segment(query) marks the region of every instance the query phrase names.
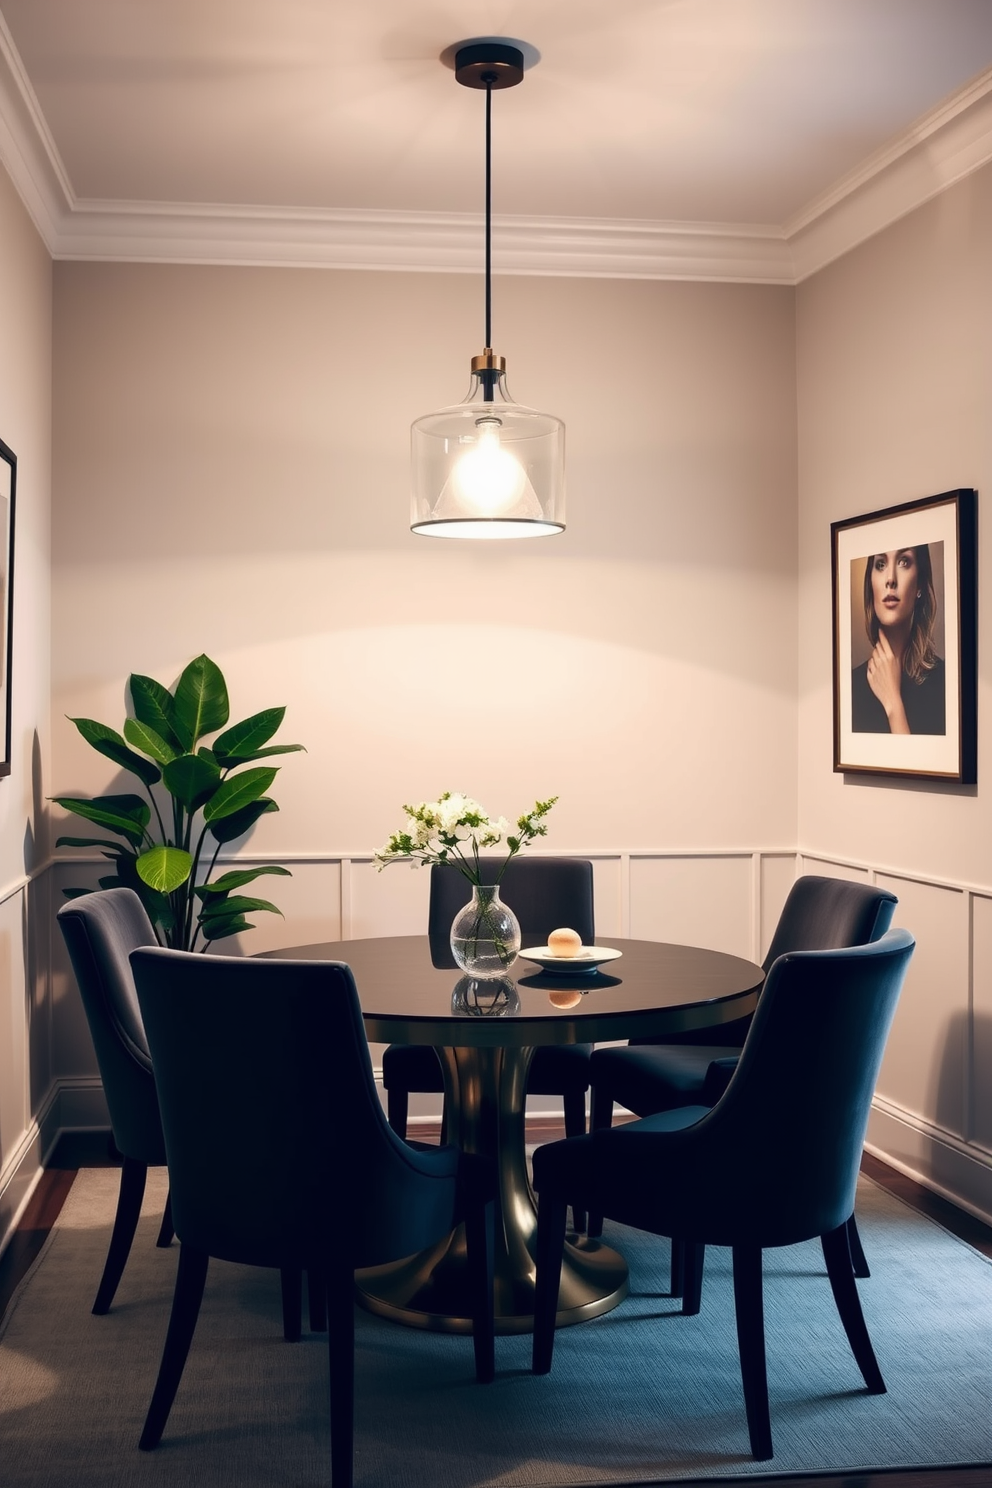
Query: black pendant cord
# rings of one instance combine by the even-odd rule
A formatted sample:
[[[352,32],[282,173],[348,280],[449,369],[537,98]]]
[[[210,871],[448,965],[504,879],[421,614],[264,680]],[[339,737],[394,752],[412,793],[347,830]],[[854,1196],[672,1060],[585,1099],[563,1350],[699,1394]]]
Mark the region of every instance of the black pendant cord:
[[[486,86],[486,99],[485,226],[485,347],[490,350],[492,346],[491,311],[491,138],[492,86]]]

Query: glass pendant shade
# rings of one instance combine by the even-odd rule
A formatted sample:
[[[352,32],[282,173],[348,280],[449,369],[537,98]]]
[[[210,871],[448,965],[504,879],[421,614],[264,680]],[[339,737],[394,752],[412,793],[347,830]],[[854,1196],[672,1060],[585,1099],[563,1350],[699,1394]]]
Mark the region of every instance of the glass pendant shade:
[[[425,535],[466,539],[498,539],[552,535],[564,530],[564,424],[560,419],[514,403],[507,390],[502,360],[488,352],[473,360],[472,384],[463,402],[417,419],[411,429],[412,531]]]

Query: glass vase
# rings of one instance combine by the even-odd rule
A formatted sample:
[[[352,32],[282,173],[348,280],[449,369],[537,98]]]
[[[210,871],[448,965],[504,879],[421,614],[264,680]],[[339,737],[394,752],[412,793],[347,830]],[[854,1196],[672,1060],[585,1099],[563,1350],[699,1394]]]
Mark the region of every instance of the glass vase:
[[[521,941],[520,925],[512,910],[501,901],[497,885],[475,885],[472,890],[472,898],[457,914],[452,923],[450,939],[452,954],[459,967],[472,977],[484,979],[502,977],[518,955]]]

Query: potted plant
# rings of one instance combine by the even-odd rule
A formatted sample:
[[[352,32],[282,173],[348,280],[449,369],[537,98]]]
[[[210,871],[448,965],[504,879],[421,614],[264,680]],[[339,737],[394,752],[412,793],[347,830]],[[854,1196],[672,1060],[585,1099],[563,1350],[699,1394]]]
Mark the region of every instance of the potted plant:
[[[132,710],[120,732],[88,718],[71,719],[84,739],[97,751],[138,778],[145,794],[118,794],[89,798],[55,796],[52,801],[117,838],[60,836],[55,846],[98,847],[115,871],[99,880],[101,888],[127,886],[141,897],[162,944],[182,950],[206,949],[209,943],[255,927],[246,916],[259,911],[282,913],[271,901],[237,892],[262,875],[289,875],[288,869],[275,863],[234,870],[211,879],[222,848],[248,831],[262,815],[279,809],[268,793],[278,768],[254,762],[301,749],[301,745],[268,743],[283,721],[285,707],[269,708],[228,727],[230,710],[226,682],[218,666],[204,654],[189,662],[172,691],[152,678],[134,673],[127,679]],[[88,889],[66,889],[68,898],[87,893]],[[208,746],[203,739],[221,730]]]

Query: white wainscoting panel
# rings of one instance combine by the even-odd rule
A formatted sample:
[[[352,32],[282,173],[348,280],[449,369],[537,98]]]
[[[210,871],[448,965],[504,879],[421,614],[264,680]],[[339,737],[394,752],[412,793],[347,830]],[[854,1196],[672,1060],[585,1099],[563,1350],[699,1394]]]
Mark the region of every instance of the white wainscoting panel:
[[[972,898],[972,1002],[971,1039],[969,1053],[969,1109],[967,1113],[967,1139],[992,1157],[992,895],[974,894]]]
[[[927,1119],[961,1140],[965,1135],[966,1060],[969,993],[967,898],[961,890],[879,874],[876,881],[899,897],[893,923],[910,929],[917,942],[890,1034],[877,1089],[879,1096],[917,1117]]]
[[[772,848],[747,851],[618,850],[589,852],[594,864],[598,940],[628,936],[700,944],[761,961],[766,952],[789,887],[799,871],[877,883],[894,891],[900,900],[894,920],[915,934],[917,947],[886,1055],[869,1130],[869,1145],[878,1155],[984,1217],[992,1218],[992,886],[949,883],[804,849]],[[14,1032],[0,1051],[0,1144],[4,1153],[26,1140],[26,1123],[44,1075],[60,1092],[56,1107],[71,1123],[98,1109],[95,1066],[84,1017],[53,918],[64,883],[96,882],[97,866],[62,862],[49,873],[51,945],[50,1005],[40,993],[34,1016],[44,1028],[51,1021],[50,1062],[37,1049],[30,1059],[34,1089],[29,1103],[26,1081],[29,1056],[10,1001],[25,975],[18,908],[0,905],[0,1019]],[[426,925],[429,872],[396,865],[379,874],[368,852],[287,859],[294,877],[259,879],[257,891],[279,903],[286,917],[260,916],[256,932],[217,949],[240,954],[290,945],[385,934],[421,933]],[[427,1095],[410,1101],[413,1121],[437,1118],[440,1098]],[[531,1111],[553,1114],[558,1103],[543,1097],[531,1103]],[[379,1068],[382,1048],[372,1047],[373,1063]]]
[[[632,938],[696,945],[750,958],[754,953],[754,922],[752,912],[752,854],[663,856],[630,855],[630,934]]]

